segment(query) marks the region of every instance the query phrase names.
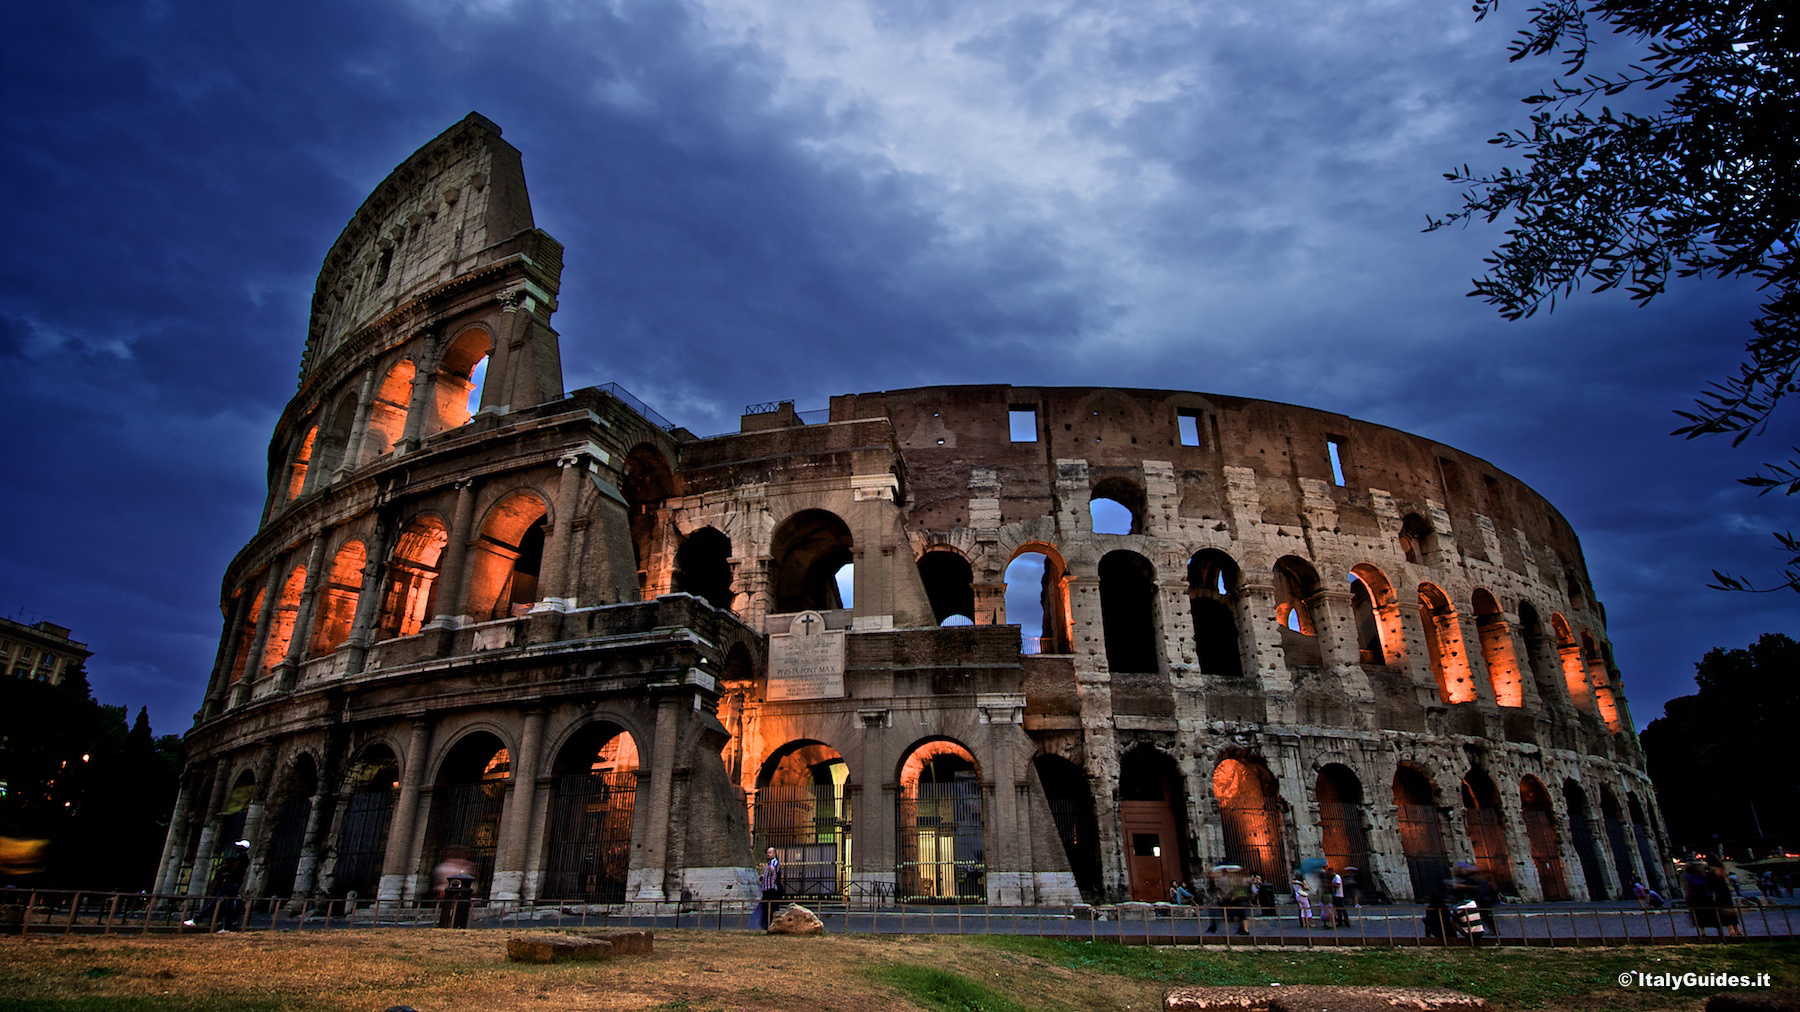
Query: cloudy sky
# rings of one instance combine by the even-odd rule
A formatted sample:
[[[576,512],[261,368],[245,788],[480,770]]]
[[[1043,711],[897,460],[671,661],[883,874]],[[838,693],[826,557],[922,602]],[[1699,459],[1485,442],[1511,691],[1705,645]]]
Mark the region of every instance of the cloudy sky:
[[[1800,632],[1795,595],[1728,595],[1703,589],[1712,567],[1766,577],[1778,562],[1768,530],[1794,525],[1794,502],[1756,497],[1731,481],[1800,440],[1800,405],[1748,448],[1669,439],[1673,411],[1737,360],[1757,300],[1746,286],[1686,284],[1644,311],[1613,295],[1576,300],[1550,316],[1510,325],[1464,294],[1497,230],[1421,235],[1424,217],[1456,203],[1442,170],[1495,157],[1485,138],[1525,116],[1517,101],[1553,68],[1504,62],[1511,23],[1473,25],[1464,0],[1065,3],[789,0],[323,3],[5,4],[0,93],[8,140],[0,193],[12,238],[0,252],[0,457],[11,521],[0,563],[0,615],[67,624],[96,651],[90,675],[103,701],[148,706],[159,733],[188,727],[219,638],[219,577],[257,520],[268,435],[294,384],[313,281],[324,253],[362,199],[400,160],[472,109],[489,116],[523,152],[537,221],[569,248],[559,316],[569,388],[616,380],[694,432],[728,431],[745,403],[785,398],[822,408],[831,393],[967,382],[1174,387],[1299,402],[1422,433],[1486,458],[1545,493],[1580,532],[1639,724],[1691,687],[1692,663],[1712,645],[1742,646],[1764,631]]]

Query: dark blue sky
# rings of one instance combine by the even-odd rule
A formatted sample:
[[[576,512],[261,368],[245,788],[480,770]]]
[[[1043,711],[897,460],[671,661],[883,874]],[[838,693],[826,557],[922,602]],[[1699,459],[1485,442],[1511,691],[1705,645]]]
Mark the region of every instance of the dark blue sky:
[[[558,324],[569,388],[616,380],[697,433],[730,430],[744,403],[787,398],[818,408],[834,393],[964,381],[1174,387],[1300,402],[1419,432],[1484,457],[1542,491],[1580,532],[1639,724],[1691,687],[1692,663],[1712,645],[1742,646],[1764,631],[1800,632],[1794,595],[1727,595],[1703,589],[1713,567],[1766,577],[1779,561],[1769,530],[1794,524],[1794,501],[1755,497],[1732,482],[1800,440],[1799,407],[1749,447],[1669,439],[1673,410],[1737,361],[1757,299],[1745,285],[1685,283],[1644,311],[1615,295],[1578,299],[1552,315],[1510,325],[1464,295],[1498,229],[1420,235],[1425,215],[1455,204],[1442,170],[1495,155],[1484,139],[1526,115],[1518,101],[1553,68],[1504,62],[1509,24],[1470,24],[1466,5],[1412,0],[1346,6],[1276,0],[1230,3],[673,2],[419,3],[5,5],[0,85],[9,154],[0,164],[10,241],[0,253],[0,458],[12,523],[0,566],[0,615],[66,623],[96,651],[90,675],[102,700],[149,707],[158,732],[186,730],[214,657],[222,568],[253,530],[263,495],[266,441],[295,380],[313,281],[324,253],[362,199],[402,158],[472,109],[493,118],[523,152],[538,223],[569,248]]]

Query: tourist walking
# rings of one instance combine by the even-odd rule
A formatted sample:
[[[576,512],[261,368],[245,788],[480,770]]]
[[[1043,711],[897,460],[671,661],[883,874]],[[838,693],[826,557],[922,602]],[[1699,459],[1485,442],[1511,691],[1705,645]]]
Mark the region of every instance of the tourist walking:
[[[775,905],[782,895],[780,871],[781,862],[774,847],[770,846],[766,850],[765,855],[766,859],[759,871],[760,900],[757,904],[756,916],[752,926],[765,929],[772,923]]]
[[[1297,914],[1300,927],[1309,927],[1313,917],[1311,906],[1309,890],[1303,879],[1299,876],[1294,876],[1291,885],[1292,893],[1298,908]]]
[[[1348,912],[1345,882],[1341,873],[1327,866],[1326,871],[1328,875],[1333,927],[1350,927],[1350,921]]]

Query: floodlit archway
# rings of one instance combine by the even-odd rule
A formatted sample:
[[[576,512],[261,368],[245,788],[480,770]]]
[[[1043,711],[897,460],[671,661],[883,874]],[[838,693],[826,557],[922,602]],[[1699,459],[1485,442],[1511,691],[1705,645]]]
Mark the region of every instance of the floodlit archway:
[[[1442,825],[1430,780],[1423,771],[1410,765],[1402,764],[1397,768],[1392,786],[1398,828],[1414,900],[1422,900],[1442,892],[1451,871]]]
[[[559,752],[554,766],[546,840],[545,876],[537,894],[543,899],[588,902],[623,902],[629,870],[640,758],[635,740],[622,726],[603,720],[584,726]]]
[[[475,896],[485,896],[492,883],[504,801],[512,772],[510,752],[494,734],[479,730],[460,739],[442,762],[433,791],[421,873],[429,874],[446,863],[473,871]]]
[[[399,443],[405,431],[416,368],[411,360],[401,359],[390,368],[374,392],[374,399],[369,409],[364,444],[359,460],[372,461],[392,451]]]
[[[1266,882],[1278,883],[1287,881],[1290,864],[1283,831],[1283,810],[1277,780],[1260,757],[1226,758],[1215,766],[1211,779],[1214,796],[1218,804],[1226,860],[1263,876]]]
[[[469,612],[479,619],[498,619],[524,615],[539,598],[538,580],[542,565],[548,517],[546,502],[532,491],[512,491],[491,508],[470,554],[472,558],[468,594]]]
[[[1510,625],[1506,620],[1495,597],[1484,588],[1478,588],[1473,592],[1471,604],[1474,612],[1478,638],[1496,705],[1504,707],[1520,707],[1524,705],[1522,677]]]
[[[384,745],[376,744],[364,749],[346,771],[345,782],[349,792],[337,838],[330,890],[333,895],[356,894],[360,897],[374,897],[378,891],[392,817],[399,790],[399,765],[392,751]]]
[[[377,638],[384,639],[417,634],[433,611],[433,594],[439,574],[438,566],[449,537],[443,524],[437,517],[423,516],[411,522],[396,541],[388,569],[387,582],[377,626]]]
[[[1418,598],[1428,662],[1444,703],[1454,704],[1472,702],[1477,698],[1457,615],[1446,594],[1433,583],[1421,583]]]
[[[296,566],[283,583],[270,620],[270,627],[261,663],[262,673],[267,673],[286,659],[291,643],[306,582],[307,574],[305,566]]]
[[[847,891],[853,856],[852,830],[854,823],[848,791],[849,768],[838,751],[816,740],[798,740],[782,745],[762,765],[752,815],[754,852],[760,856],[772,845],[782,861],[783,887],[789,897],[840,898]]]
[[[1071,636],[1067,568],[1059,553],[1049,545],[1031,544],[1020,548],[1004,572],[1006,621],[1021,627],[1021,652],[1025,654],[1066,654],[1071,652]]]
[[[344,543],[334,555],[324,583],[319,590],[315,607],[317,615],[311,649],[315,655],[334,651],[346,641],[351,631],[367,561],[365,544],[359,540],[351,540]]]
[[[431,432],[439,432],[455,428],[467,423],[480,406],[488,361],[493,349],[493,339],[484,329],[474,328],[460,333],[445,350],[433,379],[431,403]]]
[[[1405,654],[1403,620],[1397,596],[1387,575],[1379,568],[1365,563],[1353,567],[1349,575],[1359,651],[1359,662],[1366,664],[1391,665],[1399,663]]]
[[[972,753],[958,742],[934,738],[911,748],[900,766],[897,800],[897,898],[903,902],[982,903],[986,901],[985,810],[979,770]]]
[[[1472,844],[1474,864],[1504,893],[1516,892],[1506,835],[1505,819],[1498,792],[1491,778],[1481,770],[1471,770],[1463,779],[1460,790],[1465,826]]]
[[[1568,900],[1570,896],[1562,860],[1556,819],[1551,798],[1543,784],[1536,777],[1527,775],[1520,782],[1521,806],[1533,863],[1536,869],[1544,899],[1550,901]]]

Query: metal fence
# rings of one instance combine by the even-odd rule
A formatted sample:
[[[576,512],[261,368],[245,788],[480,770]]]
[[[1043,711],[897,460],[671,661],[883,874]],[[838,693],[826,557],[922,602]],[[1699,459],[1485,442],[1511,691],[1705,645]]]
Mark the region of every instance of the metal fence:
[[[1794,938],[1800,910],[1791,905],[1734,908],[1741,936],[1697,927],[1684,908],[1646,909],[1622,906],[1504,906],[1493,909],[1487,930],[1478,936],[1462,935],[1444,918],[1441,936],[1429,932],[1422,907],[1352,907],[1346,925],[1327,929],[1324,918],[1302,925],[1290,907],[1268,917],[1259,909],[1130,904],[1085,915],[1043,908],[960,905],[892,905],[891,896],[849,889],[886,906],[844,901],[810,905],[832,933],[909,934],[1007,934],[1144,944],[1296,948],[1462,946],[1576,947],[1737,942]],[[312,931],[446,927],[525,929],[601,927],[727,930],[748,930],[753,903],[745,901],[638,901],[605,904],[543,900],[526,903],[474,900],[373,901],[255,899],[237,903],[217,898],[81,891],[20,889],[0,892],[0,933],[39,935],[195,933],[222,931]]]

